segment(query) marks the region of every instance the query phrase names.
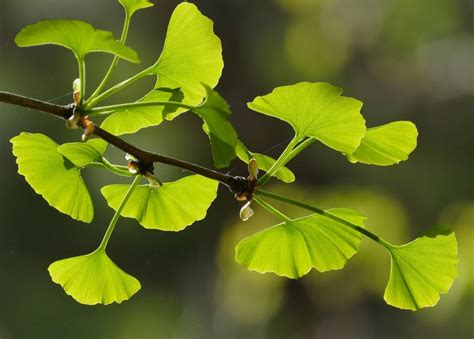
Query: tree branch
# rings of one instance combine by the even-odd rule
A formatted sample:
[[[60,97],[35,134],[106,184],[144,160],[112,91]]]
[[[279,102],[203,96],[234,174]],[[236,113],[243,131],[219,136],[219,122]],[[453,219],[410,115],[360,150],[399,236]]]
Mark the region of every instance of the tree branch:
[[[139,162],[141,168],[144,172],[153,170],[153,163],[157,162],[181,168],[220,182],[228,187],[234,193],[238,195],[251,195],[253,187],[245,177],[235,176],[218,172],[214,170],[192,163],[181,160],[171,157],[147,151],[139,148],[97,126],[94,126],[92,133],[125,152],[136,158]],[[67,120],[74,114],[75,107],[74,104],[63,106],[11,93],[0,91],[0,102],[2,102],[41,111],[62,119]],[[90,127],[91,121],[84,117],[79,120],[78,124],[83,128]]]
[[[69,105],[65,106],[54,104],[47,102],[7,92],[0,91],[0,102],[2,102],[41,111],[62,119],[66,120],[72,116],[74,109],[74,105]]]

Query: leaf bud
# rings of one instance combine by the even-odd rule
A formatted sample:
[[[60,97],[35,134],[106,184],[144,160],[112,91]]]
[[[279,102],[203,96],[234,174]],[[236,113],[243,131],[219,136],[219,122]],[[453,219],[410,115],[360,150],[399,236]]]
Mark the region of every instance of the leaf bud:
[[[131,160],[128,164],[128,168],[129,172],[133,174],[137,174],[139,171],[139,169],[138,162],[132,161]]]
[[[162,184],[161,183],[154,175],[149,172],[146,172],[145,177],[148,181],[151,188],[157,188],[161,187]]]
[[[95,126],[93,122],[87,119],[84,119],[83,121],[85,126],[83,131],[82,140],[84,141],[88,140],[90,136],[94,133],[95,129]]]
[[[79,106],[81,99],[81,94],[80,90],[75,90],[73,93],[73,100],[75,105],[78,106]]]
[[[251,179],[256,180],[258,176],[259,171],[257,162],[255,158],[251,158],[249,162],[248,167],[249,174]]]
[[[81,98],[81,80],[78,78],[74,80],[72,85],[73,91],[73,100],[76,106],[77,106],[80,104]]]
[[[251,201],[249,201],[241,208],[240,213],[240,218],[244,221],[246,221],[254,215],[254,212],[252,208],[250,207]]]
[[[80,115],[75,112],[74,113],[68,120],[67,119],[66,125],[68,129],[76,129],[80,126],[78,126],[78,122],[80,118]]]
[[[81,80],[78,78],[77,78],[73,81],[72,86],[73,91],[80,91],[81,85]]]
[[[133,156],[127,153],[125,155],[125,159],[128,161],[135,161],[135,162],[139,160],[137,159]]]
[[[237,201],[246,201],[248,200],[246,195],[244,194],[235,194],[234,196]]]

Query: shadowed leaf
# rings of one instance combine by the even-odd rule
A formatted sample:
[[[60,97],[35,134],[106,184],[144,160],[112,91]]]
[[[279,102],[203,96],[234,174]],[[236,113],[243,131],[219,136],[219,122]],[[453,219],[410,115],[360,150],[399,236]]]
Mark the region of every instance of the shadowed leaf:
[[[415,125],[408,121],[398,121],[368,129],[360,145],[354,153],[347,155],[348,159],[354,163],[358,162],[372,165],[387,166],[395,164],[408,159],[409,154],[416,148],[418,132]]]

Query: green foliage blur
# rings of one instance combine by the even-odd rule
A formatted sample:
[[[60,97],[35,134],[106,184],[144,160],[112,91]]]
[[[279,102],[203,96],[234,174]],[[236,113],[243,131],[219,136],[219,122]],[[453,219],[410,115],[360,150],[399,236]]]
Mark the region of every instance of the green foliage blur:
[[[234,245],[245,236],[276,223],[276,219],[257,208],[255,217],[244,223],[238,217],[240,206],[223,187],[207,218],[180,233],[144,230],[136,221],[121,219],[110,243],[108,254],[125,270],[141,280],[143,288],[134,298],[119,305],[88,307],[77,303],[51,281],[46,268],[54,260],[86,253],[96,247],[113,213],[98,191],[104,185],[128,181],[91,168],[85,174],[97,209],[93,224],[78,223],[50,208],[18,174],[9,139],[23,131],[45,133],[58,142],[79,141],[81,132],[67,130],[61,120],[0,103],[0,157],[2,165],[0,187],[0,339],[13,338],[198,338],[302,339],[311,338],[472,338],[474,334],[474,184],[473,135],[474,117],[474,2],[466,0],[294,0],[235,1],[195,0],[201,11],[215,22],[215,31],[223,43],[225,69],[217,90],[229,101],[233,114],[230,119],[250,150],[274,156],[281,152],[292,132],[286,124],[251,112],[245,103],[277,86],[303,81],[326,81],[344,89],[344,94],[364,101],[363,114],[376,125],[399,119],[415,121],[420,133],[418,147],[408,161],[392,167],[374,167],[349,163],[344,157],[316,143],[288,165],[297,176],[294,186],[274,185],[272,190],[305,200],[323,208],[350,207],[368,216],[367,228],[395,244],[409,241],[436,224],[448,224],[455,230],[459,245],[459,276],[449,294],[442,296],[438,306],[414,313],[389,307],[382,298],[389,271],[389,256],[365,238],[358,253],[341,272],[312,273],[298,281],[248,271],[234,261]],[[115,0],[0,0],[0,89],[60,103],[72,102],[71,83],[78,76],[75,61],[68,51],[52,47],[20,49],[12,43],[17,32],[26,25],[43,19],[74,18],[88,21],[98,28],[121,33],[122,9]],[[202,132],[199,118],[186,113],[170,123],[144,130],[126,139],[150,150],[213,167],[208,138]],[[114,83],[153,63],[161,50],[168,19],[178,1],[155,0],[155,7],[136,13],[127,43],[139,52],[143,64],[137,65],[120,62]],[[108,56],[92,55],[87,57],[88,85],[98,85],[112,58]],[[147,79],[107,102],[116,103],[138,99],[153,86],[153,79]],[[163,165],[156,165],[156,173],[162,180],[174,180],[186,173]],[[246,175],[246,165],[235,161],[228,170],[233,174]],[[122,153],[114,151],[113,161],[126,164]],[[292,215],[304,215],[304,211],[281,207]]]

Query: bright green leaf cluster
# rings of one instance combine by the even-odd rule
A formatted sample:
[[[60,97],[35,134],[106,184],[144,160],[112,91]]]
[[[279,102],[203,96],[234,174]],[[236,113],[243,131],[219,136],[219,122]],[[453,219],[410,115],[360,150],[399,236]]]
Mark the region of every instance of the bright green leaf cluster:
[[[120,58],[133,62],[140,62],[137,53],[125,45],[130,21],[136,11],[153,6],[148,0],[118,0],[125,10],[125,20],[120,41],[115,40],[112,33],[96,29],[85,22],[74,20],[48,20],[25,27],[16,37],[15,42],[22,47],[52,44],[70,49],[78,60],[79,80],[74,82],[75,119],[82,116],[107,115],[101,127],[115,135],[134,133],[144,128],[170,121],[184,112],[191,111],[203,121],[203,131],[209,136],[214,163],[217,168],[228,167],[235,157],[250,165],[247,184],[251,185],[250,191],[235,195],[240,200],[248,199],[241,211],[242,220],[248,220],[254,212],[250,205],[255,201],[283,222],[243,239],[236,248],[236,261],[249,269],[262,273],[268,272],[294,279],[304,276],[313,268],[321,272],[342,269],[348,260],[357,253],[363,234],[389,250],[392,260],[390,278],[385,293],[386,303],[400,308],[415,310],[436,304],[440,293],[446,293],[457,275],[457,246],[454,233],[446,228],[437,228],[412,242],[401,246],[392,245],[365,229],[365,217],[355,211],[340,208],[324,210],[262,190],[272,176],[286,183],[295,182],[295,175],[286,165],[305,148],[318,141],[346,156],[350,162],[386,166],[405,161],[417,145],[418,130],[410,121],[398,121],[367,129],[361,112],[362,102],[353,98],[342,96],[342,89],[323,82],[304,82],[275,88],[271,93],[257,97],[247,105],[252,110],[285,121],[291,125],[296,135],[277,159],[249,151],[228,120],[231,112],[227,103],[214,89],[222,75],[223,66],[221,41],[213,31],[213,22],[201,13],[194,4],[183,2],[176,7],[170,18],[162,53],[153,65],[104,91],[106,85]],[[91,198],[81,176],[81,170],[87,167],[102,167],[117,175],[136,177],[131,185],[108,185],[101,190],[109,206],[116,211],[97,250],[90,254],[61,260],[50,265],[49,270],[52,279],[77,301],[87,305],[118,303],[128,299],[141,288],[138,280],[124,272],[104,252],[120,216],[134,218],[145,228],[167,231],[180,231],[197,221],[204,219],[217,194],[218,182],[199,175],[191,175],[172,182],[161,183],[148,168],[137,174],[126,167],[112,164],[104,157],[108,144],[102,140],[59,145],[45,135],[23,133],[11,140],[19,170],[31,187],[53,207],[77,220],[91,223],[94,212]],[[116,55],[103,80],[90,97],[85,99],[85,56],[93,51]],[[146,76],[157,76],[154,88],[136,102],[97,107],[98,103]],[[303,218],[291,219],[259,197],[265,196],[301,207],[314,213]],[[148,179],[149,185],[139,185],[143,175]],[[259,170],[266,173],[257,179]]]
[[[201,13],[193,3],[181,3],[175,9],[170,20],[163,50],[157,62],[148,70],[147,74],[156,75],[157,79],[154,89],[138,102],[161,102],[172,101],[191,106],[198,106],[207,95],[206,89],[202,83],[213,89],[217,84],[223,70],[222,49],[220,39],[214,34],[212,21]],[[189,109],[175,105],[162,105],[120,110],[106,119],[102,127],[114,134],[119,135],[136,132],[142,128],[159,125],[164,119],[171,120]]]

